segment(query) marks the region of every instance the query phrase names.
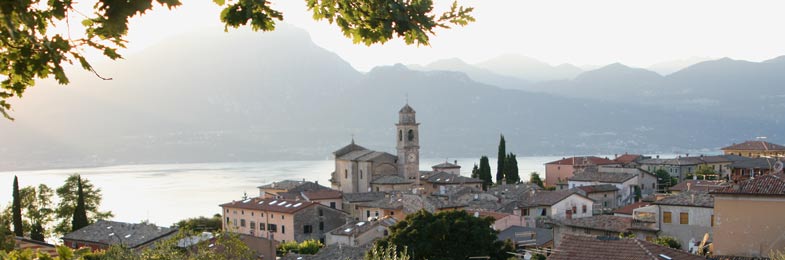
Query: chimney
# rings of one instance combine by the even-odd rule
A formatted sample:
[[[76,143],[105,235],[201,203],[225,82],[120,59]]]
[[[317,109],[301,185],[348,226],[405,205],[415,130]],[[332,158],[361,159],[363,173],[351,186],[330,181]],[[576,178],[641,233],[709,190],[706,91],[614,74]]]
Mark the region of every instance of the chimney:
[[[656,155],[656,159],[659,159],[661,157],[658,155]]]
[[[457,160],[454,160],[454,164],[457,165]]]
[[[318,180],[316,180],[315,183],[316,184],[318,185],[318,183],[319,185]]]
[[[695,202],[695,194],[691,194],[691,203],[694,204]]]
[[[687,152],[685,157],[689,157],[689,152],[688,154]]]
[[[617,159],[618,158],[618,154],[614,154],[614,158]]]

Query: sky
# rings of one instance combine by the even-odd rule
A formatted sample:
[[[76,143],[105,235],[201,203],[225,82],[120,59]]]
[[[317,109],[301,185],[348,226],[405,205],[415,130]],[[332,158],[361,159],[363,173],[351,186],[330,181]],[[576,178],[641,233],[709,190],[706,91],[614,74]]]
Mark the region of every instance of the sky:
[[[785,35],[781,32],[785,23],[785,1],[666,0],[650,1],[618,0],[571,1],[561,0],[461,0],[459,4],[475,7],[474,17],[478,20],[465,27],[457,27],[447,30],[437,30],[431,41],[431,46],[405,45],[400,39],[371,47],[353,44],[350,39],[345,38],[337,27],[324,21],[314,21],[305,6],[305,1],[291,0],[273,0],[273,7],[284,13],[285,22],[307,30],[316,44],[339,55],[360,71],[367,71],[375,66],[399,63],[410,64],[426,64],[440,59],[457,57],[471,63],[476,63],[504,54],[518,54],[541,60],[554,65],[569,63],[580,66],[609,64],[617,62],[636,67],[646,67],[657,63],[696,57],[729,58],[753,61],[761,61],[785,54]],[[223,30],[218,15],[221,9],[210,1],[184,1],[184,5],[174,10],[159,7],[141,17],[132,20],[128,37],[129,43],[125,54],[132,54],[163,40],[187,32],[206,30]],[[444,10],[452,1],[435,0],[436,10]]]

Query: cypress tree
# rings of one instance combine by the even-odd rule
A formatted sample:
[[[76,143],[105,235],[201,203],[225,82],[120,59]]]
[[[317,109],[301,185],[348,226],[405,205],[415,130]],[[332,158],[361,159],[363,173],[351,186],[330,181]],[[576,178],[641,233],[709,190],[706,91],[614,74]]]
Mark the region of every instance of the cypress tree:
[[[491,171],[489,163],[489,160],[487,156],[482,156],[480,160],[479,173],[479,177],[484,181],[483,184],[483,190],[487,190],[488,187],[493,184],[493,180],[491,175]]]
[[[13,195],[12,210],[12,219],[14,231],[15,236],[23,237],[23,226],[21,210],[21,198],[19,188],[17,175],[14,178],[12,197]]]
[[[475,163],[472,170],[471,177],[471,178],[480,179],[480,174],[478,165]]]
[[[36,222],[31,228],[30,239],[38,241],[45,242],[44,229],[40,222]]]
[[[506,158],[505,167],[506,167],[505,178],[507,184],[514,184],[520,182],[520,178],[519,173],[517,159],[515,154],[511,153],[509,153]]]
[[[83,189],[80,176],[78,176],[77,183],[77,204],[75,208],[72,223],[72,231],[75,231],[89,225],[87,217],[85,202],[84,197]]]
[[[506,154],[506,147],[505,140],[503,135],[500,135],[500,142],[498,147],[497,164],[496,183],[498,184],[502,184],[505,173],[505,169],[506,165],[505,166]]]

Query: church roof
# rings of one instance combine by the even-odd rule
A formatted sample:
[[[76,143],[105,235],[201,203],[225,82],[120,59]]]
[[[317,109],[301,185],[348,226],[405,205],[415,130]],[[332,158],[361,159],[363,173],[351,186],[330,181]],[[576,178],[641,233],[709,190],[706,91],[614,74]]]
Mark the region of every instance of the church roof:
[[[337,158],[341,160],[348,160],[353,161],[370,154],[374,153],[374,151],[370,150],[355,150],[357,151],[352,151],[341,156]]]
[[[459,165],[447,162],[446,162],[432,166],[432,168],[437,169],[455,168],[461,168]]]
[[[350,144],[343,147],[333,152],[336,158],[344,155],[351,152],[361,150],[367,150],[367,149],[354,143],[354,139]]]
[[[404,107],[403,106],[399,112],[400,113],[415,113],[415,110],[407,104]]]
[[[370,183],[375,184],[410,184],[414,182],[411,180],[406,179],[400,176],[394,175],[391,175],[387,176],[383,176],[375,179]]]

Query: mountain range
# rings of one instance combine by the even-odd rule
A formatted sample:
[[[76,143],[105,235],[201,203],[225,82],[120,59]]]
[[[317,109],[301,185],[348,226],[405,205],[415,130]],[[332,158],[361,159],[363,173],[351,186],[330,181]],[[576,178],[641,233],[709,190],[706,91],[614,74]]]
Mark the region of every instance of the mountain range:
[[[499,134],[505,134],[508,150],[521,155],[560,155],[675,152],[712,152],[723,146],[757,136],[768,136],[772,142],[782,141],[783,111],[785,92],[785,57],[757,63],[725,59],[702,62],[666,76],[616,63],[589,72],[573,66],[556,66],[530,75],[552,75],[532,77],[511,70],[504,72],[495,64],[504,64],[503,60],[495,59],[473,66],[454,59],[421,67],[400,65],[381,66],[362,74],[340,57],[314,44],[305,31],[284,25],[275,32],[262,34],[246,32],[189,34],[163,42],[125,60],[96,66],[115,80],[102,81],[87,73],[72,69],[72,84],[64,87],[45,80],[13,104],[15,121],[0,121],[4,141],[0,151],[0,170],[123,164],[324,159],[353,138],[362,146],[394,153],[394,128],[398,109],[408,102],[416,111],[421,127],[421,156],[433,158],[476,157],[495,154]]]

